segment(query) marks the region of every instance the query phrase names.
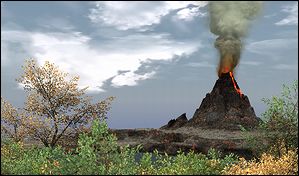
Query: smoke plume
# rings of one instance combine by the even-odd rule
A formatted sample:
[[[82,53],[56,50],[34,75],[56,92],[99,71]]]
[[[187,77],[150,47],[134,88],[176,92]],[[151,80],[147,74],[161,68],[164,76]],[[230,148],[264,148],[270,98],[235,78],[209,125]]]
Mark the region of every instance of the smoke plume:
[[[219,37],[215,40],[215,47],[219,50],[220,58],[218,69],[218,77],[223,73],[233,71],[239,62],[241,54],[242,48],[242,38],[246,37],[251,21],[258,15],[262,7],[262,2],[254,1],[230,1],[216,2],[214,1],[209,3],[210,23],[210,31]]]

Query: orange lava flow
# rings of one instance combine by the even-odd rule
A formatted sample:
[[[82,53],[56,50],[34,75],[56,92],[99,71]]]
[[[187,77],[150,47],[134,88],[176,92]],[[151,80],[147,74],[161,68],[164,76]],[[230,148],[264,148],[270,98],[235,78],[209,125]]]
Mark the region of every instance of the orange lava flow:
[[[242,97],[242,93],[240,89],[238,88],[237,87],[235,82],[234,79],[232,72],[229,72],[231,78],[235,89],[240,96],[241,97]]]

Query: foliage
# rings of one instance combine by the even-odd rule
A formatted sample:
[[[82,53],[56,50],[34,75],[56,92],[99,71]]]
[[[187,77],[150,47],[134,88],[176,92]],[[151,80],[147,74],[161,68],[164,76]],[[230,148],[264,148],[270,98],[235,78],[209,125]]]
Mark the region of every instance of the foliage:
[[[23,149],[22,143],[12,143],[4,144],[1,149],[1,174],[8,174],[70,174],[113,175],[118,174],[127,175],[132,174],[136,175],[153,174],[219,174],[227,166],[237,161],[235,156],[231,155],[227,156],[223,159],[219,158],[219,153],[214,150],[210,150],[208,155],[196,154],[192,152],[188,153],[179,152],[177,157],[159,154],[156,150],[154,154],[144,153],[139,162],[136,160],[136,156],[140,151],[141,147],[130,148],[127,146],[118,148],[116,144],[116,137],[108,132],[108,128],[105,121],[94,120],[91,134],[87,133],[80,135],[79,144],[74,154],[66,152],[60,147],[52,148],[47,147]],[[155,162],[152,157],[156,158]]]
[[[252,161],[247,161],[243,158],[241,158],[239,162],[231,166],[224,169],[223,174],[228,175],[298,175],[298,158],[297,149],[287,150],[284,148],[281,156],[280,157],[276,157],[274,156],[270,153],[263,153],[258,162],[256,159],[250,160]]]
[[[178,153],[176,156],[162,156],[156,153],[158,159],[154,164],[153,168],[149,167],[151,172],[147,172],[143,169],[141,174],[156,174],[179,175],[187,175],[191,174],[206,175],[213,175],[220,174],[223,169],[227,166],[237,161],[237,158],[233,154],[225,156],[224,158],[220,158],[220,153],[213,149],[210,149],[207,155],[201,154],[197,154],[191,151],[186,154],[180,151]]]
[[[270,99],[262,99],[268,105],[268,109],[263,115],[263,116],[267,123],[262,124],[261,127],[263,129],[264,133],[270,141],[270,145],[276,145],[280,143],[280,142],[284,142],[287,148],[292,147],[298,147],[298,81],[294,81],[293,85],[290,87],[283,85],[283,89],[280,97],[275,96]]]
[[[81,134],[78,142],[78,146],[77,150],[78,154],[77,156],[78,162],[77,161],[78,174],[103,174],[106,172],[107,168],[114,158],[117,157],[117,142],[116,144],[117,139],[114,135],[109,133],[107,123],[104,121],[100,121],[97,119],[93,121],[91,133],[89,137],[87,133]]]
[[[191,174],[206,175],[233,174],[294,174],[298,173],[298,159],[297,150],[288,150],[284,147],[282,151],[282,157],[277,157],[268,153],[263,154],[259,160],[246,161],[242,158],[238,160],[235,155],[231,154],[221,158],[221,153],[211,148],[207,155],[201,154],[197,154],[192,151],[186,153],[179,151],[176,156],[170,156],[166,154],[160,154],[156,149],[152,154],[148,153],[144,153],[138,162],[135,157],[140,151],[140,146],[134,148],[124,147],[118,148],[116,144],[116,139],[114,135],[108,132],[106,121],[94,120],[91,133],[85,133],[80,136],[78,148],[74,151],[76,153],[66,152],[60,147],[52,148],[48,147],[38,148],[33,147],[26,150],[21,142],[15,142],[5,143],[1,148],[1,174],[41,174],[64,175],[79,175],[83,174],[98,175],[150,175],[163,174],[187,175]]]
[[[245,135],[248,143],[257,153],[259,155],[264,152],[268,151],[272,147],[271,151],[276,155],[280,156],[281,146],[285,146],[287,149],[292,148],[298,148],[298,82],[297,80],[290,86],[283,85],[283,89],[280,96],[273,96],[271,99],[267,98],[261,99],[267,104],[268,108],[262,115],[264,120],[260,124],[257,130],[258,134],[256,135],[248,135],[246,132]]]
[[[29,136],[39,140],[46,146],[54,147],[62,136],[68,133],[75,133],[83,130],[93,119],[98,118],[102,119],[106,118],[107,113],[110,109],[110,105],[114,97],[110,97],[102,101],[92,104],[90,96],[85,96],[85,92],[87,88],[79,89],[78,86],[79,77],[77,76],[69,78],[67,73],[59,70],[58,67],[53,64],[46,61],[43,66],[38,66],[35,60],[27,60],[23,67],[24,73],[17,81],[21,84],[28,93],[27,101],[25,103],[24,111],[19,113],[9,104],[4,101],[4,109],[1,108],[1,114],[8,123],[9,124],[15,127],[24,129],[26,130],[14,130],[18,132],[17,137],[19,138],[19,132],[25,131]],[[1,126],[2,131],[8,129]]]
[[[74,166],[74,161],[70,154],[64,152],[64,151],[61,147],[53,148],[46,147],[42,148],[36,148],[24,149],[23,143],[11,143],[1,147],[1,174],[28,174],[32,175],[41,174],[63,174],[72,173]]]
[[[10,138],[16,141],[17,142],[23,140],[24,136],[25,136],[26,132],[24,128],[21,123],[21,119],[16,108],[13,107],[10,103],[6,101],[1,97],[1,131],[2,133],[7,135],[6,137]]]
[[[139,167],[138,163],[136,161],[136,156],[139,152],[141,148],[142,147],[138,146],[134,148],[130,148],[127,146],[123,147],[120,147],[120,150],[118,154],[113,158],[113,162],[110,162],[110,164],[108,166],[106,174],[113,175],[133,175],[137,173],[138,173]]]

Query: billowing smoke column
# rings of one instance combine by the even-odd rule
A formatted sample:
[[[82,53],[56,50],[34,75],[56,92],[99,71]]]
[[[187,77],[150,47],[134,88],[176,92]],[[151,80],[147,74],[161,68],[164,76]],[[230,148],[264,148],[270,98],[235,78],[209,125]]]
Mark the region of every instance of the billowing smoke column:
[[[239,62],[241,54],[242,47],[242,43],[241,39],[246,36],[250,23],[258,14],[262,7],[262,2],[254,1],[228,1],[218,2],[214,1],[209,3],[210,23],[210,28],[211,32],[218,36],[215,42],[215,46],[219,51],[220,57],[220,61],[218,67],[218,76],[220,77],[221,73],[233,72],[235,68]]]

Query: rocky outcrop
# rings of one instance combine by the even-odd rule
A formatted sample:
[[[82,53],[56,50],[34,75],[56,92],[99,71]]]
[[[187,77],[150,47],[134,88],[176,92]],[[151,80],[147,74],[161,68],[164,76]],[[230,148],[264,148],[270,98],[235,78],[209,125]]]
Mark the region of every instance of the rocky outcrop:
[[[163,154],[166,153],[170,155],[176,155],[179,150],[184,152],[188,152],[191,150],[197,153],[202,153],[207,154],[208,150],[212,148],[216,149],[224,154],[234,153],[238,155],[247,159],[251,159],[254,155],[250,148],[245,144],[245,138],[240,131],[234,131],[215,129],[208,129],[188,127],[181,127],[181,128],[170,130],[148,128],[140,129],[108,129],[111,133],[115,134],[118,140],[117,141],[119,147],[129,145],[129,147],[135,147],[141,145],[142,147],[141,152],[153,152],[154,150],[158,150],[158,152]],[[78,145],[78,134],[73,136],[63,136],[61,140],[57,143],[68,150],[75,149]],[[40,147],[44,147],[42,143],[38,141],[32,141],[27,141],[26,146],[30,146],[34,145],[39,144]],[[253,135],[257,135],[258,134],[254,131],[249,132]]]
[[[111,132],[115,134],[118,139],[119,146],[123,146],[128,145],[131,147],[135,147],[139,145],[143,146],[141,152],[152,152],[157,149],[161,153],[166,153],[170,155],[175,155],[180,150],[184,152],[188,152],[192,150],[196,153],[202,153],[207,154],[208,150],[212,148],[216,149],[224,154],[234,153],[240,156],[244,157],[248,159],[252,158],[253,154],[251,150],[247,147],[246,147],[244,138],[240,132],[223,130],[211,129],[207,129],[187,127],[182,127],[175,130],[151,129],[111,129]]]
[[[217,80],[211,93],[208,93],[199,107],[195,112],[192,118],[188,121],[185,113],[175,119],[171,119],[167,124],[158,129],[133,129],[111,130],[118,138],[119,145],[129,145],[133,147],[141,144],[143,148],[142,150],[146,152],[151,152],[156,149],[160,152],[165,152],[171,155],[175,155],[179,150],[187,152],[192,150],[198,153],[207,153],[210,148],[214,148],[225,154],[234,153],[248,159],[253,156],[252,152],[245,144],[245,140],[240,131],[240,126],[253,129],[254,127],[258,125],[259,120],[250,104],[248,97],[241,93],[236,81],[230,73],[220,75],[222,76]]]
[[[185,125],[188,121],[187,116],[186,118],[186,113],[184,113],[177,118],[178,119],[173,119],[169,121],[167,125],[162,126],[161,129],[176,129],[181,127]]]
[[[185,113],[180,116],[176,119],[170,120],[167,125],[162,126],[161,129],[176,129],[184,126],[187,127],[198,127],[212,129],[241,130],[240,126],[251,129],[256,127],[260,120],[255,114],[253,107],[250,104],[249,100],[247,96],[243,94],[239,94],[239,88],[237,83],[235,79],[228,73],[224,73],[216,82],[211,93],[206,94],[206,97],[202,101],[199,107],[195,112],[192,118],[188,121]]]

